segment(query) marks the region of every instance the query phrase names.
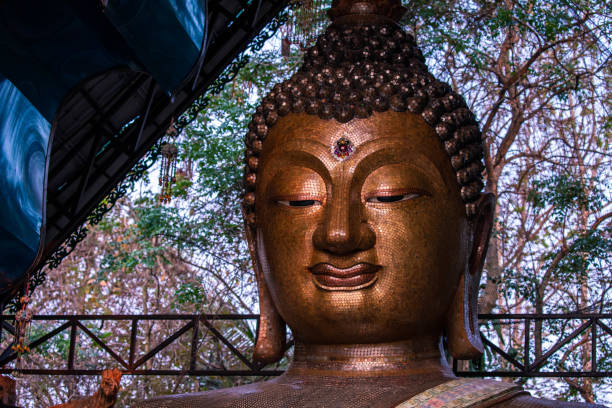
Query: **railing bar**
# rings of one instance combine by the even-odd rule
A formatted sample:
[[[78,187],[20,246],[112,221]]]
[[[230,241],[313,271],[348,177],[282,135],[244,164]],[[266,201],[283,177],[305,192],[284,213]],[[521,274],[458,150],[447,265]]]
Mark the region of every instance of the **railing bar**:
[[[459,372],[456,374],[460,377],[504,377],[527,378],[537,378],[541,377],[552,378],[569,378],[573,377],[590,378],[600,378],[612,376],[612,372],[567,372],[533,372],[525,373],[518,371],[489,371],[487,372],[483,371],[468,371],[464,372]]]
[[[257,369],[254,364],[250,361],[237,349],[215,328],[204,318],[200,319],[206,327],[220,340],[240,359],[243,363],[247,365],[250,369],[255,371]]]
[[[259,318],[259,314],[210,314],[206,315],[198,314],[158,314],[148,315],[126,314],[120,314],[114,315],[35,315],[31,318],[36,321],[45,320],[69,320],[76,319],[80,321],[95,320],[129,320],[133,319],[146,320],[191,320],[194,318],[204,317],[209,320],[250,320]],[[14,320],[14,315],[4,315],[4,320]]]
[[[166,347],[188,330],[192,327],[193,321],[191,321],[177,331],[171,336],[150,351],[141,358],[134,364],[134,368],[138,367],[147,361],[160,351]]]
[[[591,325],[591,319],[583,324],[564,339],[559,341],[550,349],[544,354],[540,357],[535,360],[529,369],[534,370],[538,369],[550,356],[572,340],[578,335]]]
[[[42,336],[29,344],[28,347],[31,349],[33,349],[64,330],[70,326],[70,322],[66,322],[52,331]],[[3,360],[0,360],[0,367],[5,365],[17,357],[17,353],[12,353]]]
[[[597,362],[597,323],[596,325],[597,319],[593,318],[591,321],[591,372],[596,372]]]
[[[530,338],[530,324],[531,320],[529,319],[525,319],[524,338],[524,356],[523,371],[528,372],[529,370],[529,366]]]
[[[577,319],[586,320],[595,317],[601,319],[612,319],[612,313],[592,313],[588,314],[578,313],[554,313],[548,314],[544,313],[536,314],[530,314],[527,313],[523,314],[479,314],[477,318],[484,320],[513,319],[541,319],[545,320],[556,319]]]
[[[71,324],[70,341],[69,346],[68,365],[68,369],[72,370],[73,368],[74,370],[74,356],[75,352],[76,342],[77,329],[76,320],[71,320]]]
[[[608,326],[602,322],[598,319],[597,323],[600,327],[601,328],[609,334],[612,335],[612,329]]]
[[[279,376],[285,372],[281,370],[261,370],[257,371],[247,370],[196,370],[188,373],[191,375],[200,376]],[[52,374],[59,375],[100,375],[103,370],[89,369],[91,370],[83,369],[72,370],[62,369],[55,370],[51,369],[26,369],[16,370],[12,368],[8,369],[0,369],[0,374],[9,374],[17,372],[30,375],[48,375]],[[187,373],[183,370],[121,370],[124,375],[179,375],[183,376]]]
[[[138,319],[132,319],[130,339],[130,345],[128,363],[129,368],[131,369],[135,368],[134,365],[134,358],[135,354],[137,337],[137,333]]]
[[[196,365],[196,356],[198,344],[197,344],[199,336],[199,319],[194,318],[193,321],[192,335],[191,344],[190,357],[189,370],[194,372]]]
[[[15,330],[14,326],[10,325],[5,319],[2,319],[2,325],[1,327],[5,329],[7,331],[12,335],[14,336],[15,334]],[[1,336],[0,339],[1,341]]]
[[[118,362],[126,368],[129,368],[126,362],[118,355],[107,345],[86,327],[77,321],[77,325],[93,340],[108,353]]]
[[[70,327],[70,322],[67,322],[58,327],[52,331],[41,337],[37,339],[29,344],[29,348],[32,349],[36,347],[46,341],[52,337],[53,337],[67,328]]]
[[[484,336],[483,336],[481,332],[481,337],[484,343],[491,348],[500,355],[517,368],[522,371],[526,371],[523,365],[500,348],[489,340]]]

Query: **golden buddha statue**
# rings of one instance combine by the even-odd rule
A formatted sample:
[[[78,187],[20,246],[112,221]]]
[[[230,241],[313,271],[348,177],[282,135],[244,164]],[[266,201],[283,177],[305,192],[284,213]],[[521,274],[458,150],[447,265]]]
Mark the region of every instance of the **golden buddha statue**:
[[[255,111],[247,136],[244,211],[247,235],[259,288],[261,316],[253,359],[269,364],[283,356],[286,324],[291,328],[295,341],[294,358],[287,372],[273,380],[227,389],[157,398],[134,405],[139,408],[340,407],[577,407],[586,405],[534,399],[515,384],[487,380],[457,379],[448,366],[442,346],[444,335],[451,356],[462,359],[479,357],[483,349],[477,329],[477,293],[493,217],[494,196],[482,192],[482,145],[477,122],[461,97],[430,74],[412,37],[395,24],[403,10],[398,1],[346,1],[335,1],[329,13],[333,23],[305,55],[304,64],[292,78],[275,86]]]

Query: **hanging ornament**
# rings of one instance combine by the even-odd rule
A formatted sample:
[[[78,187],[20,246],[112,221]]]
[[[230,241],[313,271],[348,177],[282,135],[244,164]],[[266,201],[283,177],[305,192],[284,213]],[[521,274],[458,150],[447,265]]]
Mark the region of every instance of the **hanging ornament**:
[[[292,3],[294,7],[290,17],[283,29],[283,40],[281,52],[283,56],[289,56],[289,44],[297,44],[302,49],[310,47],[328,23],[325,11],[327,7],[325,0],[294,0]]]
[[[17,353],[16,369],[21,369],[23,363],[22,356],[30,351],[29,345],[30,341],[32,314],[30,310],[28,310],[28,305],[30,300],[29,279],[26,279],[27,283],[24,292],[20,299],[20,304],[21,306],[15,316],[15,328],[14,343],[11,347],[12,350]]]
[[[161,147],[161,167],[159,180],[159,184],[161,187],[159,198],[160,204],[165,204],[170,202],[171,198],[171,187],[176,181],[176,172],[178,153],[178,148],[175,141],[178,132],[174,126],[174,119],[172,119],[171,123],[166,133],[169,141],[163,143]]]
[[[191,180],[193,176],[193,164],[191,159],[187,159],[185,163],[181,167],[177,168],[176,172],[176,176],[179,181],[181,179],[186,180]]]

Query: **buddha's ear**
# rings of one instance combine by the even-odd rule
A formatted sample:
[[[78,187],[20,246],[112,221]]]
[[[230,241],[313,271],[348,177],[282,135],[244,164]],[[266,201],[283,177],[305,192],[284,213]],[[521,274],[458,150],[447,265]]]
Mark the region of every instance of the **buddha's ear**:
[[[253,360],[263,364],[269,364],[280,360],[283,356],[285,351],[286,335],[286,325],[276,308],[273,302],[263,276],[261,263],[258,257],[256,234],[256,227],[247,221],[246,213],[243,207],[242,209],[245,222],[245,229],[249,250],[252,260],[258,287],[260,311],[255,348],[253,354]]]
[[[472,242],[468,264],[460,279],[453,302],[446,317],[446,333],[449,352],[455,359],[461,359],[465,360],[479,358],[484,350],[478,327],[478,291],[495,212],[495,196],[490,193],[483,193],[476,203],[477,211],[471,223]]]

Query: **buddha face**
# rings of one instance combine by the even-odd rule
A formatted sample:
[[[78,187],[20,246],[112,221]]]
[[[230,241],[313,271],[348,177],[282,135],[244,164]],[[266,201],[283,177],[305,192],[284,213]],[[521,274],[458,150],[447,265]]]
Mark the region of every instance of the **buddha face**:
[[[343,124],[309,115],[293,113],[283,117],[271,128],[260,156],[256,197],[256,224],[255,247],[264,279],[277,310],[300,341],[319,344],[372,343],[421,338],[439,339],[443,320],[467,263],[471,237],[463,202],[447,155],[433,130],[418,115],[388,111]]]

